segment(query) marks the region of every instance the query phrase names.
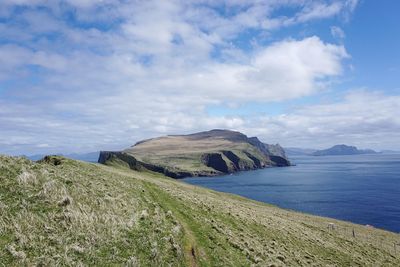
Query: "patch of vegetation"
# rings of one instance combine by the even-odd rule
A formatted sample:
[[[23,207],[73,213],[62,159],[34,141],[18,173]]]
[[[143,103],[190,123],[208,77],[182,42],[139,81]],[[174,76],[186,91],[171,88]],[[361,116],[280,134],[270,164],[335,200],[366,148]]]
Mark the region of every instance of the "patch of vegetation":
[[[81,162],[58,157],[51,157],[44,161],[34,163],[26,159],[0,156],[0,266],[42,265],[49,266],[59,265],[102,266],[118,265],[127,266],[300,266],[305,265],[328,266],[400,266],[400,251],[392,246],[400,240],[397,234],[340,221],[297,213],[229,194],[221,193],[183,183],[153,172],[136,172],[116,161],[116,167]],[[334,229],[327,228],[334,223]],[[356,236],[351,235],[354,229]]]

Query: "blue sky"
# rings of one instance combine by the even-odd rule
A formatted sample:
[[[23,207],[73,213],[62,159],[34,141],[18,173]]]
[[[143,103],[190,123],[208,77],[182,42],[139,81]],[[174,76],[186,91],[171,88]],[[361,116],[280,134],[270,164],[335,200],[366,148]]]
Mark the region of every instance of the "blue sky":
[[[399,3],[395,1],[320,0],[211,1],[203,0],[181,1],[63,0],[5,0],[0,3],[0,153],[11,154],[60,153],[83,152],[124,148],[142,139],[161,135],[187,133],[218,128],[238,130],[269,143],[279,143],[285,146],[319,148],[342,143],[377,149],[400,149],[400,34]]]

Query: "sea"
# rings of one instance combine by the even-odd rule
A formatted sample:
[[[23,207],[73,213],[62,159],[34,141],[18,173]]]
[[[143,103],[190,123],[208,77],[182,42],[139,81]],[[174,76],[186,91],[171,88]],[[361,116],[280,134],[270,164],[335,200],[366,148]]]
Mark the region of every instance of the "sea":
[[[205,187],[219,191],[232,193],[256,200],[275,205],[283,208],[352,222],[364,225],[369,225],[394,232],[400,232],[400,154],[370,154],[366,155],[326,156],[293,156],[289,158],[295,166],[244,171],[229,175],[214,177],[203,177],[187,178],[183,180],[188,183]]]

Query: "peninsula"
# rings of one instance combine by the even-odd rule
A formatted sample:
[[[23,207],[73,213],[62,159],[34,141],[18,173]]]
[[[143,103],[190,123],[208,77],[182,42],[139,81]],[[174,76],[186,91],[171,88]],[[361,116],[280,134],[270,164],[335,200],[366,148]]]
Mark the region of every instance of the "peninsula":
[[[284,149],[279,144],[273,145],[262,143],[257,137],[248,137],[240,132],[216,129],[210,131],[202,132],[186,135],[172,135],[140,141],[131,147],[124,150],[116,152],[108,151],[100,151],[99,163],[110,165],[124,165],[134,170],[149,170],[161,173],[173,178],[181,178],[195,176],[213,176],[231,173],[244,170],[250,170],[268,167],[276,167],[289,166],[290,162],[286,156]]]

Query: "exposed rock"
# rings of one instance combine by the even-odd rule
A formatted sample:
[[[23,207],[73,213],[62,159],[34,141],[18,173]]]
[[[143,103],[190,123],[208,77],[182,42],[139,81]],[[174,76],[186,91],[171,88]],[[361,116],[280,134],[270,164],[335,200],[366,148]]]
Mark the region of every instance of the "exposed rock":
[[[223,155],[224,155],[233,163],[233,167],[235,171],[241,170],[243,169],[243,165],[240,158],[237,155],[231,151],[224,150],[223,152],[222,150]]]
[[[45,163],[50,164],[56,166],[61,165],[63,160],[63,157],[58,156],[54,155],[49,155],[47,156],[46,156],[42,159],[37,162],[41,163]]]
[[[242,151],[242,154],[243,153],[247,156],[248,160],[247,160],[236,155],[234,152],[230,151],[222,151],[222,152],[227,159],[232,163],[233,169],[235,171],[251,170],[252,169],[262,168],[269,164],[270,164],[270,159],[267,157],[262,157],[259,159],[250,153],[246,151]]]
[[[208,153],[203,155],[203,161],[205,164],[205,165],[223,173],[229,173],[229,168],[225,160],[223,159],[221,154],[219,153]]]
[[[110,161],[116,160],[120,160],[128,164],[131,169],[138,170],[142,170],[143,166],[136,160],[136,158],[123,152],[102,151],[101,151],[100,150],[99,158],[98,162],[104,164],[105,164]]]
[[[269,156],[271,160],[275,163],[275,165],[280,167],[285,166],[290,166],[290,161],[289,161],[283,148],[278,144],[274,145],[268,144],[266,144],[262,142],[256,137],[250,137],[252,138],[248,138],[249,142],[256,147],[261,151],[267,156]]]
[[[275,164],[275,166],[280,167],[284,167],[289,165],[290,163],[287,159],[280,156],[276,156],[272,155],[270,156],[271,162],[272,160]]]
[[[261,168],[265,167],[265,163],[262,163],[260,160],[253,156],[249,153],[245,152],[245,153],[247,156],[248,157],[253,161],[255,168]]]

